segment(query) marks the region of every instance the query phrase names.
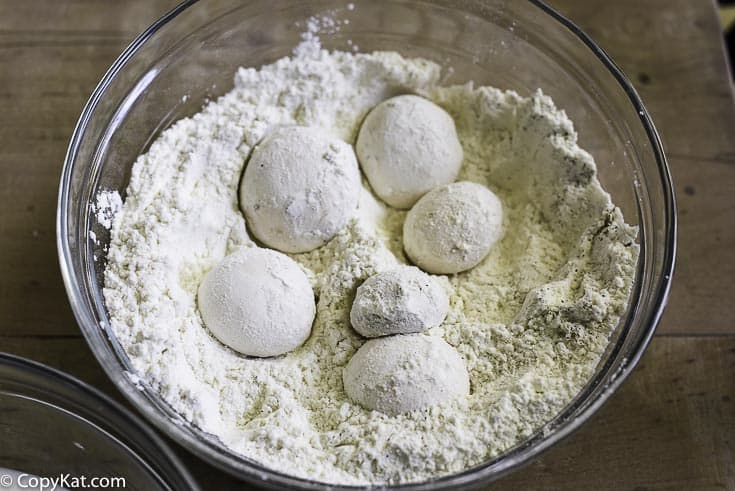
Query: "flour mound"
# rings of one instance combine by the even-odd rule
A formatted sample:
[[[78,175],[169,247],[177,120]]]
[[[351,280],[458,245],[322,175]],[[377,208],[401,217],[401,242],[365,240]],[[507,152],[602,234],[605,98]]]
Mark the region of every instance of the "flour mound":
[[[394,52],[358,54],[324,51],[313,46],[260,68],[239,68],[233,89],[192,117],[178,121],[161,134],[133,166],[125,202],[114,220],[103,291],[112,329],[143,386],[160,394],[184,419],[220,439],[227,448],[281,472],[330,483],[365,484],[416,482],[460,471],[503,453],[535,432],[567,405],[591,377],[625,308],[636,269],[635,229],[628,226],[598,182],[593,158],[577,146],[577,136],[569,119],[541,92],[528,97],[487,87],[439,86],[440,66],[426,60],[405,58]],[[364,115],[381,101],[406,92],[421,94],[452,115],[465,157],[458,178],[487,186],[502,200],[506,229],[483,263],[466,272],[438,279],[450,299],[446,321],[421,335],[439,337],[458,351],[469,373],[472,393],[425,409],[392,416],[364,409],[346,396],[341,375],[346,364],[365,341],[350,327],[349,312],[356,288],[369,276],[408,263],[402,251],[402,227],[406,212],[383,206],[366,186],[360,187],[358,212],[325,246],[291,257],[302,266],[318,298],[312,334],[303,345],[282,357],[266,360],[242,357],[213,338],[201,321],[195,296],[202,277],[228,254],[253,244],[238,205],[238,181],[251,148],[277,125],[313,126],[353,144]]]

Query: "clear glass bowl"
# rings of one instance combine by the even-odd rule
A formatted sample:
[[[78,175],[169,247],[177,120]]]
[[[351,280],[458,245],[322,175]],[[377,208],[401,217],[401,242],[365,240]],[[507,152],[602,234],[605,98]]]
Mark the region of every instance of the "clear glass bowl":
[[[587,387],[550,423],[506,454],[461,473],[409,486],[405,489],[457,488],[488,482],[528,461],[579,427],[611,396],[635,366],[653,334],[667,297],[674,263],[676,230],[674,197],[668,168],[656,130],[634,89],[606,54],[573,24],[539,1],[464,0],[460,1],[359,0],[294,2],[289,0],[216,0],[184,3],[155,23],[130,45],[103,78],[84,109],[71,141],[62,175],[58,207],[58,246],[63,276],[74,313],[94,353],[115,384],[148,419],[185,447],[236,476],[267,486],[317,489],[320,484],[278,473],[225,449],[216,439],[179,418],[155,391],[137,388],[129,376],[130,364],[116,340],[108,335],[108,320],[101,291],[108,232],[98,224],[90,206],[100,189],[113,189],[124,195],[133,161],[171,122],[197,112],[205,101],[229,91],[237,66],[259,66],[291,53],[311,15],[330,15],[349,22],[320,35],[323,46],[331,49],[396,50],[407,56],[422,56],[450,68],[445,84],[473,81],[515,90],[525,96],[540,88],[571,116],[579,132],[581,146],[591,152],[597,160],[600,180],[631,224],[639,225],[641,250],[638,273],[629,307],[614,334],[607,352]],[[90,240],[90,230],[96,235],[99,245]]]
[[[43,365],[0,352],[0,439],[2,443],[1,467],[37,476],[52,477],[68,474],[73,477],[100,478],[124,478],[126,489],[151,490],[198,490],[199,488],[175,455],[157,435],[135,416],[97,391],[78,380]],[[4,481],[0,487],[7,487]]]

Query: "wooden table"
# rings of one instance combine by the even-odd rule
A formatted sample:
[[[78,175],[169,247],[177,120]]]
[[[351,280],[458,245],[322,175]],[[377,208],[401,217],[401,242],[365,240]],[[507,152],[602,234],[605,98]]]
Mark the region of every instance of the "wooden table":
[[[492,489],[696,489],[735,489],[735,263],[732,252],[735,242],[735,108],[714,5],[710,0],[553,0],[553,4],[588,31],[630,76],[652,114],[665,143],[676,185],[680,217],[679,251],[676,276],[667,312],[642,363],[611,401],[580,431],[530,465],[494,485]],[[79,113],[98,79],[131,38],[174,4],[171,0],[113,2],[101,0],[3,0],[0,4],[0,266],[0,348],[60,368],[120,398],[90,352],[70,312],[57,265],[54,222],[58,181],[66,146]],[[224,489],[238,487],[237,482],[180,450],[201,482]]]

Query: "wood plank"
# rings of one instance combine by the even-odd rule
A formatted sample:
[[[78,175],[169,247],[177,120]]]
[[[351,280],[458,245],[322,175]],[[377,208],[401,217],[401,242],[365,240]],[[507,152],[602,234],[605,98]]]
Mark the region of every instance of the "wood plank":
[[[33,336],[78,334],[79,330],[69,308],[56,257],[55,234],[56,197],[63,158],[75,123],[92,90],[112,62],[137,34],[178,2],[174,0],[156,1],[137,0],[118,2],[75,0],[53,3],[53,15],[48,15],[49,2],[41,0],[11,0],[0,3],[0,95],[4,121],[0,128],[0,242],[0,333],[7,335]]]
[[[659,333],[735,333],[735,265],[733,258],[733,246],[735,242],[735,162],[715,160],[705,161],[689,157],[671,157],[672,161],[688,175],[682,178],[674,176],[680,225],[679,250],[671,297]]]
[[[63,371],[97,388],[121,402],[124,398],[106,375],[89,348],[84,338],[80,335],[73,335],[69,336],[46,337],[28,336],[23,337],[15,336],[0,336],[0,351],[27,358]]]
[[[180,2],[176,0],[127,0],[123,2],[103,0],[65,0],[61,2],[50,2],[46,0],[3,0],[0,4],[0,32],[7,31],[45,31],[64,32],[73,34],[82,31],[103,31],[109,33],[117,33],[128,38],[133,37]]]
[[[735,105],[721,37],[718,17],[712,1],[706,0],[629,0],[588,2],[573,0],[551,0],[551,4],[577,23],[601,45],[629,76],[650,111],[664,142],[675,183],[679,209],[679,253],[671,297],[658,333],[735,333],[735,302],[735,277],[733,273],[732,246],[735,241],[735,210],[732,191],[735,187]]]
[[[724,50],[717,13],[711,0],[619,0],[614,2],[566,0],[549,0],[551,4],[583,28],[602,48],[606,50],[629,77],[652,113],[669,152],[678,155],[735,160],[735,143],[727,130],[735,127],[735,112]]]
[[[489,489],[579,489],[613,490],[621,489],[735,489],[735,354],[735,337],[655,337],[642,362],[621,389],[592,420],[565,442],[527,467],[501,481]]]
[[[0,332],[7,335],[58,335],[80,333],[71,314],[58,267],[55,240],[55,218],[58,183],[66,149],[76,121],[90,93],[104,72],[127,43],[124,39],[112,44],[94,45],[91,41],[83,47],[62,45],[11,47],[0,47],[0,99],[2,103],[3,123],[0,127],[0,275]]]
[[[0,100],[3,110],[3,123],[0,127],[0,201],[2,205],[0,227],[0,311],[1,333],[7,335],[33,336],[78,334],[79,330],[68,306],[56,258],[55,235],[55,207],[60,172],[67,145],[77,119],[93,88],[110,65],[134,36],[178,2],[136,0],[127,2],[69,1],[53,4],[53,15],[47,15],[49,3],[41,0],[0,2]]]

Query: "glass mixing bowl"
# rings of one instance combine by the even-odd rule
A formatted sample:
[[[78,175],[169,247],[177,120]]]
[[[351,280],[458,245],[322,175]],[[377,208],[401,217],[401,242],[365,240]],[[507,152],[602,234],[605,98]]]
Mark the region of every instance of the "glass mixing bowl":
[[[198,490],[199,488],[175,455],[157,435],[135,416],[99,392],[74,378],[43,365],[0,352],[0,438],[2,449],[0,456],[0,488],[8,488],[15,480],[19,487],[29,484],[28,478],[10,474],[7,469],[31,475],[53,478],[68,474],[70,478],[87,478],[87,484],[136,490]]]
[[[184,3],[156,22],[130,45],[108,71],[92,95],[73,134],[62,174],[58,207],[58,246],[63,276],[74,313],[92,350],[117,387],[147,418],[175,440],[208,461],[237,476],[264,486],[315,489],[322,485],[279,473],[224,448],[218,440],[180,418],[156,393],[129,376],[131,365],[114,337],[109,336],[108,321],[101,290],[108,233],[91,210],[94,197],[101,190],[117,190],[124,196],[133,161],[173,121],[197,112],[204,102],[230,90],[237,66],[257,67],[291,53],[311,16],[330,16],[342,21],[319,34],[324,47],[331,49],[396,50],[405,55],[425,57],[448,67],[445,83],[475,82],[515,90],[525,96],[540,88],[568,113],[578,129],[581,146],[591,152],[598,162],[599,178],[629,222],[640,227],[641,255],[630,305],[613,334],[606,353],[586,388],[552,421],[506,454],[458,474],[411,485],[405,489],[457,488],[488,482],[528,461],[579,427],[612,395],[638,362],[654,331],[667,298],[674,261],[676,228],[674,198],[668,168],[656,130],[634,89],[608,56],[573,24],[539,1],[464,0],[456,1],[365,0],[296,2],[288,0],[216,0]]]

